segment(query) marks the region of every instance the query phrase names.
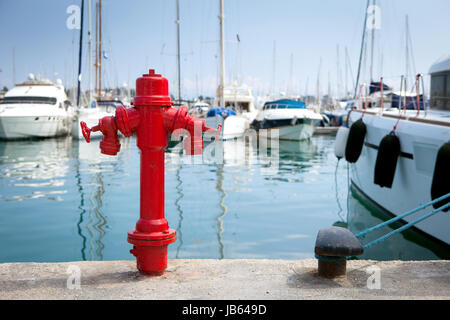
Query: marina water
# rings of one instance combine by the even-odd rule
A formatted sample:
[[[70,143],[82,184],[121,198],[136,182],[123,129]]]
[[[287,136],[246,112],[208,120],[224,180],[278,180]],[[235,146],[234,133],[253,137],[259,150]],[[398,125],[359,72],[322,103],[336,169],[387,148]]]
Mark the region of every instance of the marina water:
[[[177,230],[177,241],[169,247],[169,258],[237,259],[241,258],[272,259],[295,259],[312,258],[316,235],[319,229],[333,225],[346,227],[355,233],[390,218],[351,191],[346,161],[338,163],[333,153],[334,136],[315,136],[309,141],[279,141],[278,162],[275,167],[259,158],[259,152],[241,140],[223,142],[223,163],[210,163],[182,155],[176,146],[166,152],[165,191],[166,216],[170,227]],[[131,245],[126,242],[126,233],[134,227],[139,214],[139,152],[134,138],[121,139],[121,152],[115,157],[100,155],[98,141],[87,143],[66,138],[0,142],[0,262],[52,262],[82,260],[132,260]],[[386,260],[419,260],[449,258],[446,250],[424,238],[413,230],[408,230],[378,245],[370,248],[359,258]],[[386,227],[372,237],[389,232],[392,228]]]

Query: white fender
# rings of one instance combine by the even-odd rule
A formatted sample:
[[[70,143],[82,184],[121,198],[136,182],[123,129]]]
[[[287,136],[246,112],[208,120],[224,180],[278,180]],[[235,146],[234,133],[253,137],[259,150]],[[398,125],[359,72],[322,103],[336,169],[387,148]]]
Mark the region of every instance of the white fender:
[[[349,128],[342,126],[338,129],[337,135],[336,133],[335,146],[334,151],[337,158],[340,159],[344,157],[345,153],[346,146],[349,133]]]

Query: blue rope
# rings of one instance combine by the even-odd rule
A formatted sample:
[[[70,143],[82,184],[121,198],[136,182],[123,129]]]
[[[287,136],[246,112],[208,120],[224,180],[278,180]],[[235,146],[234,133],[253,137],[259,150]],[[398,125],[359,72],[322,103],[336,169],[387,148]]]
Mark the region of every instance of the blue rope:
[[[383,236],[364,245],[363,248],[366,249],[387,239],[396,234],[401,232],[422,221],[441,211],[442,211],[450,207],[450,202],[436,209],[421,217],[416,219],[409,223]],[[322,256],[315,253],[315,258],[319,260],[325,261],[332,262],[342,261],[351,258],[350,256],[346,257]]]
[[[419,218],[387,234],[363,246],[364,250],[365,249],[380,242],[385,240],[397,233],[401,232],[422,221],[443,210],[450,207],[450,202],[446,204]]]
[[[447,194],[427,203],[420,206],[403,214],[389,220],[385,222],[360,232],[354,236],[358,238],[364,236],[369,233],[380,228],[393,223],[403,218],[423,209],[429,206],[446,199],[450,197],[450,193]]]

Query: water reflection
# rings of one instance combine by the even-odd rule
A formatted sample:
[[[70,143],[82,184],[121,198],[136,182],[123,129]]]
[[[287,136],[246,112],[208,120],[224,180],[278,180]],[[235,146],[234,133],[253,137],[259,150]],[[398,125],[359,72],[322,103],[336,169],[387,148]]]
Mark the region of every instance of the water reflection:
[[[104,209],[103,198],[106,192],[104,179],[111,180],[115,174],[123,174],[122,165],[122,161],[112,157],[105,156],[100,154],[99,141],[95,140],[88,144],[83,141],[73,141],[72,155],[76,162],[75,169],[75,179],[80,197],[79,212],[79,218],[77,224],[77,232],[81,239],[81,254],[82,260],[103,260],[104,256],[103,252],[105,248],[104,239],[107,233],[109,227],[107,217],[104,213]],[[129,148],[129,139],[121,139],[121,146],[122,156],[126,156]]]
[[[96,143],[88,144],[83,141],[74,141],[74,146],[73,151],[76,162],[75,169],[76,172],[75,177],[80,197],[79,214],[79,219],[77,225],[77,232],[81,239],[81,254],[82,260],[103,260],[103,251],[105,246],[102,240],[106,234],[107,221],[102,211],[103,204],[102,197],[105,192],[103,180],[103,174],[104,168],[100,157],[94,156],[99,149]]]
[[[80,202],[78,208],[80,210],[79,219],[77,225],[77,231],[78,235],[82,238],[81,255],[83,261],[86,261],[86,244],[87,240],[86,236],[83,235],[82,226],[84,220],[84,216],[86,212],[85,208],[83,207],[85,206],[84,201],[84,193],[83,186],[81,180],[80,167],[80,163],[78,159],[75,166],[76,170],[76,174],[75,176],[76,182],[80,196]]]
[[[260,148],[267,149],[267,157],[273,161],[273,157],[279,157],[278,167],[277,170],[266,171],[266,180],[273,180],[291,183],[304,182],[306,172],[307,173],[317,174],[318,163],[320,162],[321,153],[318,149],[318,145],[309,140],[295,141],[280,140],[274,150],[271,139],[266,141],[262,140],[260,144]]]
[[[47,200],[58,201],[62,201],[62,195],[68,192],[64,179],[69,169],[68,162],[71,143],[71,139],[64,138],[41,141],[34,141],[30,140],[24,141],[0,141],[0,177],[2,184],[6,184],[0,196],[1,201],[11,201],[18,202],[29,199],[47,198]]]
[[[294,162],[298,163],[309,162],[314,159],[318,156],[318,146],[310,140],[294,141],[280,140],[279,142],[280,158],[288,162]]]
[[[223,220],[227,212],[227,207],[225,204],[225,199],[227,195],[224,189],[224,170],[223,166],[218,166],[216,172],[217,181],[216,184],[216,188],[219,193],[219,204],[220,210],[219,214],[216,218],[217,222],[217,238],[219,246],[219,255],[220,259],[224,259],[225,255],[224,244],[222,239],[222,235],[224,231]]]
[[[338,216],[340,220],[333,225],[335,226],[346,226],[347,224],[347,220],[343,215],[343,209],[341,203],[341,201],[339,195],[338,172],[339,168],[340,160],[338,160],[336,164],[336,167],[334,175],[335,190],[335,194],[336,202],[338,207],[337,216]]]
[[[89,196],[89,205],[85,209],[85,194],[81,183],[79,173],[76,177],[79,183],[80,203],[79,207],[80,213],[80,217],[77,226],[78,233],[82,240],[81,255],[83,260],[103,260],[103,250],[105,246],[102,240],[106,234],[107,221],[102,212],[103,203],[102,202],[102,197],[105,192],[101,173],[97,173],[92,177],[96,181],[89,184],[95,185]],[[86,223],[83,222],[87,219]]]
[[[178,245],[176,251],[176,258],[179,258],[180,251],[183,244],[182,224],[183,218],[183,212],[181,206],[181,201],[184,196],[182,188],[182,181],[180,175],[181,169],[181,165],[179,165],[176,170],[176,179],[177,183],[176,188],[176,192],[177,196],[175,202],[175,206],[178,216],[178,224],[176,229],[177,233],[177,237]]]

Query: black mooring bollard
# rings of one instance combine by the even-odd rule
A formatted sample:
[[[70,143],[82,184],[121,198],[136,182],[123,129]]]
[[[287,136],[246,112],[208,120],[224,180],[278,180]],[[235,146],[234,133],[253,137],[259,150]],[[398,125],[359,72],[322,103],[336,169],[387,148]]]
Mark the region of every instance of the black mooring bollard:
[[[349,256],[357,256],[362,254],[364,250],[359,240],[347,229],[340,227],[328,227],[320,230],[317,235],[315,247],[315,253],[318,260],[318,273],[320,277],[333,278],[346,275],[346,258]]]

